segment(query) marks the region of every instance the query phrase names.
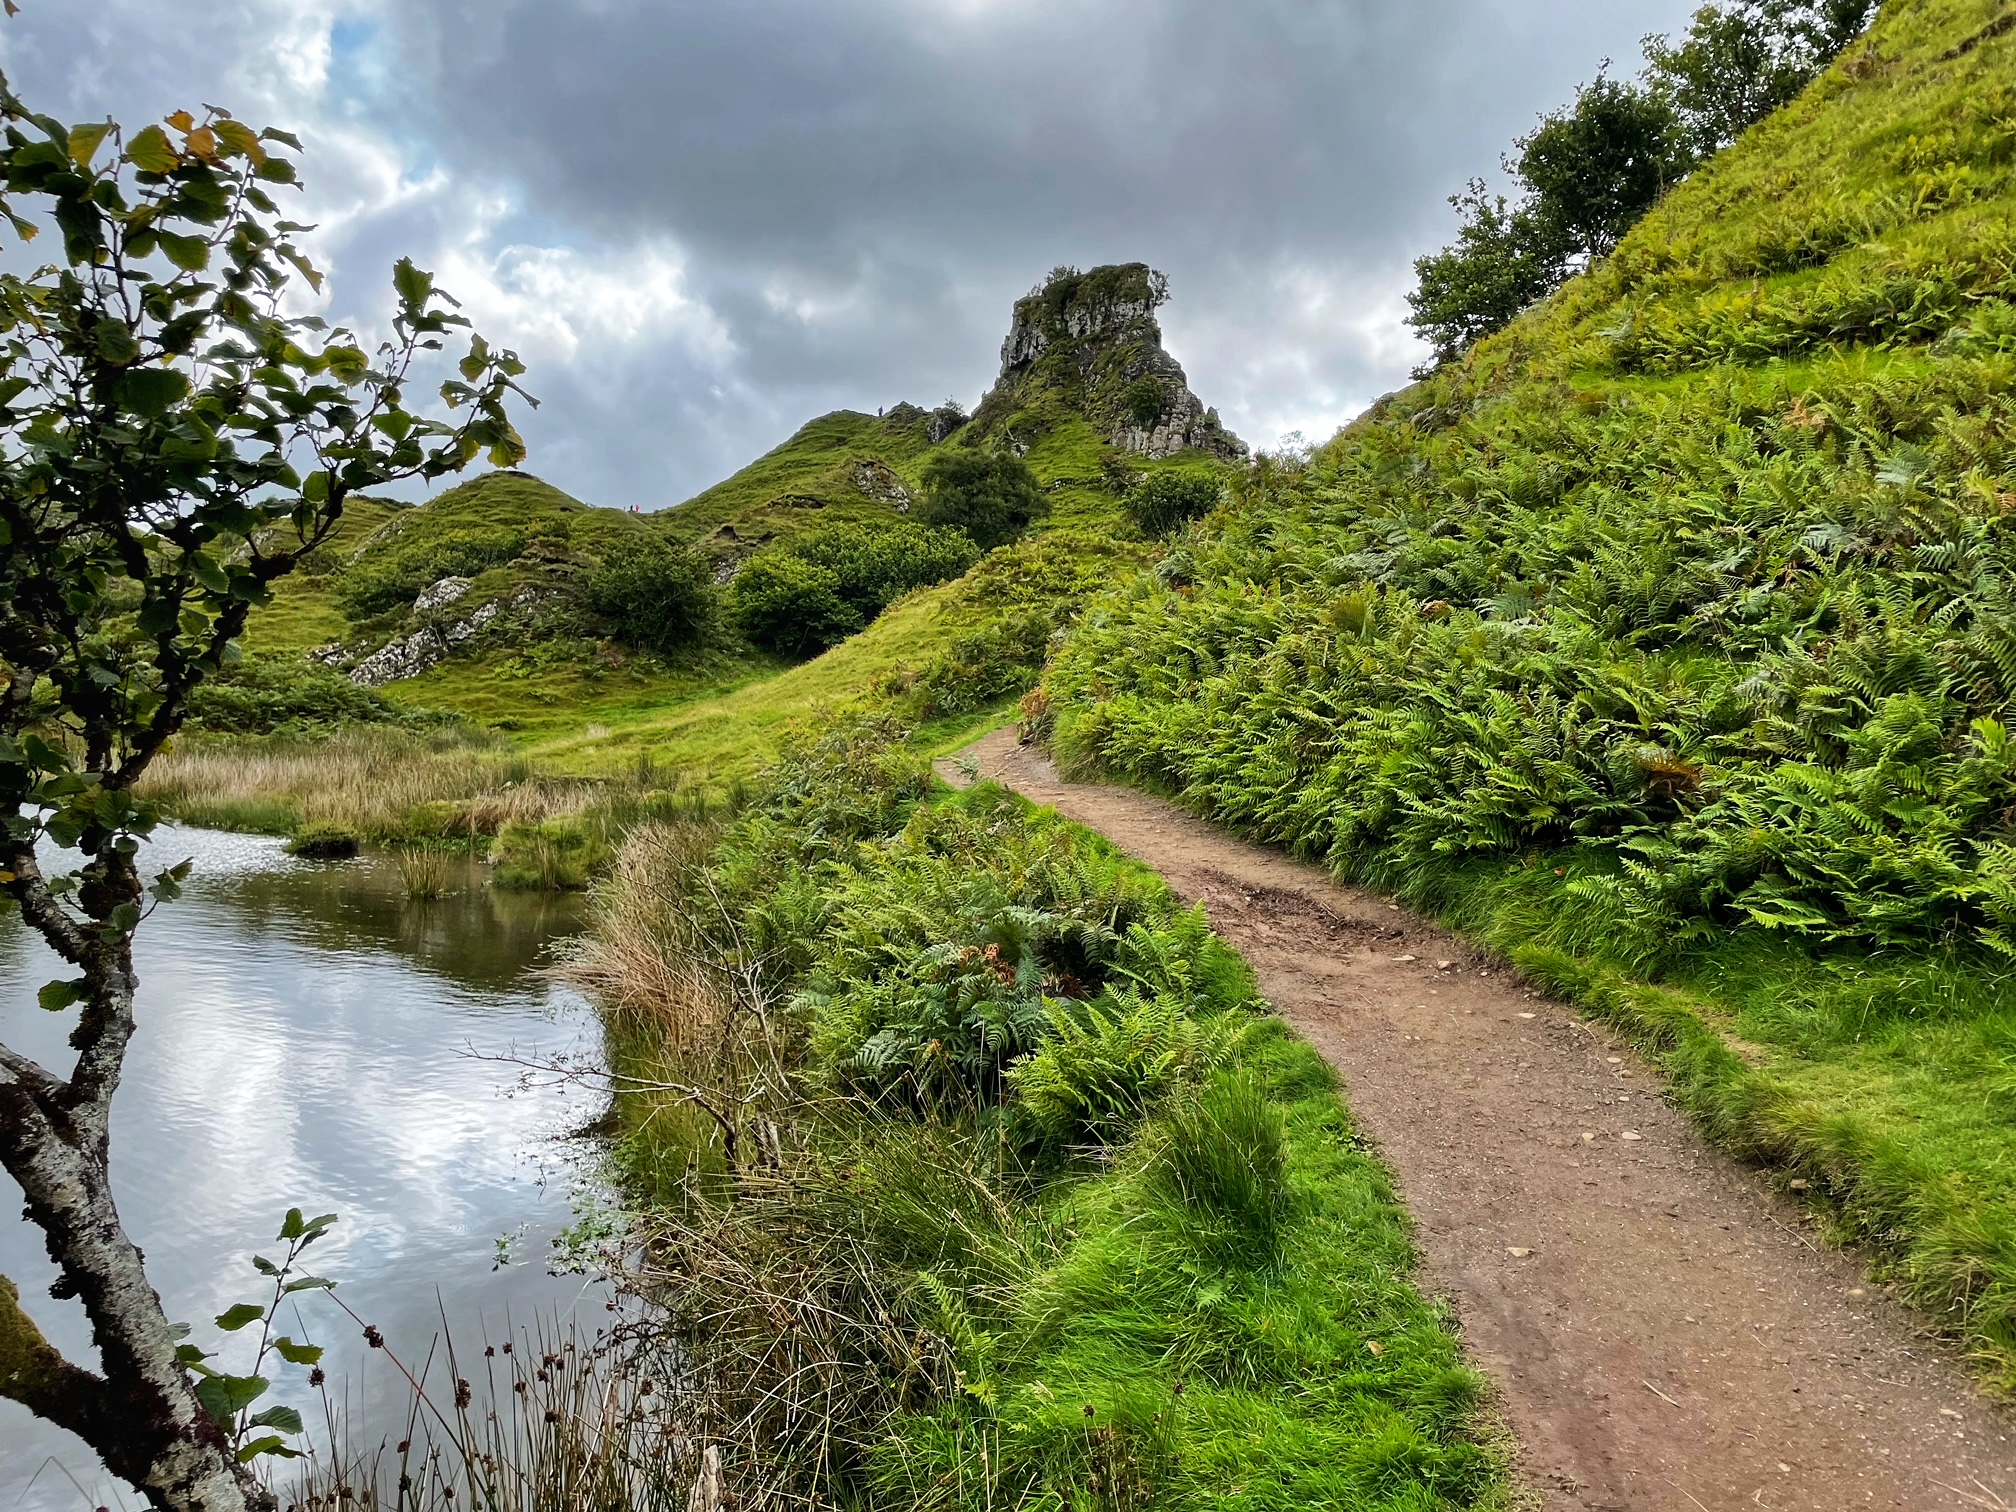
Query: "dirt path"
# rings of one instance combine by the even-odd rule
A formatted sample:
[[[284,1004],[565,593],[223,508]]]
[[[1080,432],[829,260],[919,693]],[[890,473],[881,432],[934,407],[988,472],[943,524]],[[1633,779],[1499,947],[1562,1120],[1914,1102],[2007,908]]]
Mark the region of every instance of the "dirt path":
[[[1000,731],[967,750],[984,774],[1095,829],[1160,872],[1183,899],[1206,903],[1215,927],[1250,960],[1269,999],[1342,1073],[1353,1112],[1399,1175],[1432,1284],[1456,1299],[1471,1357],[1498,1383],[1527,1477],[1551,1508],[1717,1512],[1727,1509],[2016,1509],[2016,1425],[1980,1400],[1964,1371],[1844,1256],[1822,1250],[1759,1178],[1705,1147],[1686,1118],[1660,1101],[1658,1076],[1607,1030],[1522,987],[1501,966],[1417,917],[1134,791],[1061,782],[1049,762]]]

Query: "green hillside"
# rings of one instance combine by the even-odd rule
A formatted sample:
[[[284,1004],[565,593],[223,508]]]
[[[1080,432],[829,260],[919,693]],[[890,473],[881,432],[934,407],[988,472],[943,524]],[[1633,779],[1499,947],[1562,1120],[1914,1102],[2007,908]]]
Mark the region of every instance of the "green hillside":
[[[1682,183],[1602,262],[1463,360],[1380,404],[1301,467],[1264,467],[1155,568],[1088,610],[1045,676],[1042,727],[1065,762],[1169,791],[1204,813],[1428,905],[1508,951],[1526,971],[1629,1027],[1663,1057],[1683,1100],[1739,1154],[1776,1162],[2007,1381],[2016,1383],[2016,993],[2016,275],[2016,27],[1997,0],[1897,0],[1809,92]]]

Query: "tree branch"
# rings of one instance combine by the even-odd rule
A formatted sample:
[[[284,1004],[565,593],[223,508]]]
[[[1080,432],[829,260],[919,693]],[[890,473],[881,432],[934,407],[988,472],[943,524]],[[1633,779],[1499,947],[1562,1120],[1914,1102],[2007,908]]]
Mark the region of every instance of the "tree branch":
[[[35,1414],[70,1430],[88,1443],[97,1442],[107,1406],[105,1384],[100,1377],[67,1361],[44,1337],[35,1323],[20,1309],[16,1284],[0,1275],[0,1395],[21,1403]]]

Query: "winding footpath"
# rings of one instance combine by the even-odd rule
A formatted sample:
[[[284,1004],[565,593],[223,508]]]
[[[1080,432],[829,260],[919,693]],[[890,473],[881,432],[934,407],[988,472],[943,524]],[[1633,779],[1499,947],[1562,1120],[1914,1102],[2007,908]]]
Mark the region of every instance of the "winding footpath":
[[[1164,801],[1129,790],[1063,782],[1047,759],[1000,730],[962,753],[984,775],[1093,829],[1164,876],[1181,898],[1206,905],[1214,927],[1250,961],[1269,1000],[1340,1072],[1358,1125],[1381,1146],[1414,1217],[1428,1286],[1454,1299],[1471,1359],[1493,1379],[1528,1482],[1549,1509],[1711,1512],[1740,1509],[2016,1509],[2016,1420],[1984,1401],[1950,1349],[1805,1229],[1801,1215],[1754,1174],[1707,1147],[1684,1115],[1662,1102],[1660,1078],[1619,1036],[1523,986],[1503,965],[1418,917],[1274,852],[1242,842]]]

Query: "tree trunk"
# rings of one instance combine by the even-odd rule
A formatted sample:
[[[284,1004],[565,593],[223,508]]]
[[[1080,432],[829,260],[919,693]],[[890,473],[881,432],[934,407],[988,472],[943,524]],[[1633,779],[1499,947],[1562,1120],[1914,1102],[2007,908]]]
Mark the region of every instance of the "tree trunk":
[[[80,1023],[70,1039],[79,1059],[68,1082],[0,1045],[0,1161],[23,1191],[27,1216],[39,1227],[62,1274],[51,1294],[79,1299],[88,1313],[103,1374],[93,1373],[62,1358],[20,1307],[16,1287],[0,1277],[0,1392],[74,1433],[162,1512],[257,1512],[272,1502],[247,1470],[236,1464],[226,1435],[199,1402],[157,1295],[145,1275],[143,1256],[123,1230],[109,1182],[109,1113],[133,1019],[134,977],[127,938],[114,942],[81,927],[41,888],[32,855],[9,858],[19,882],[29,884],[22,913],[61,954],[85,969]],[[101,877],[115,892],[139,893],[128,866],[126,877]]]

